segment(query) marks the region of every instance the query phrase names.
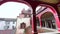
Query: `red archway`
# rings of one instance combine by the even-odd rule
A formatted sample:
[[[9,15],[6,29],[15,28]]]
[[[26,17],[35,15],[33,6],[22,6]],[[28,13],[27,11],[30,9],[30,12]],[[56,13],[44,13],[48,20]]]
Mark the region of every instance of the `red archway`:
[[[40,27],[42,22],[41,21],[41,17],[44,13],[49,12],[51,12],[53,15],[56,21],[56,23],[59,31],[60,29],[59,30],[60,26],[59,24],[60,24],[57,12],[53,7],[48,5],[42,4],[38,5],[40,6],[44,6],[50,9],[52,11],[47,10],[46,12],[45,10],[37,15],[38,17],[39,15],[40,23]]]

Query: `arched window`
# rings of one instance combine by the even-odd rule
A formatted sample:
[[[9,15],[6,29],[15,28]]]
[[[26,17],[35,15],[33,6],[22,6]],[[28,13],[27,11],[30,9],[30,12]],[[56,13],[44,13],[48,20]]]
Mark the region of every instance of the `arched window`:
[[[48,12],[46,13],[44,13],[41,18],[42,20],[42,27],[53,28],[51,29],[56,29],[56,24],[55,19],[52,13]]]
[[[26,28],[26,24],[24,22],[20,24],[20,29],[22,29]]]

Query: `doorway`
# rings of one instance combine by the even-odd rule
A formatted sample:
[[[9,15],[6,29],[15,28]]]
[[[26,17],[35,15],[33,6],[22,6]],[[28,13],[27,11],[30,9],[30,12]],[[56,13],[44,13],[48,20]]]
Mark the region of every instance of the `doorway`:
[[[56,29],[56,24],[55,19],[52,13],[51,12],[47,12],[43,14],[41,18],[42,19],[41,23],[42,21],[42,27],[50,28],[55,29]]]

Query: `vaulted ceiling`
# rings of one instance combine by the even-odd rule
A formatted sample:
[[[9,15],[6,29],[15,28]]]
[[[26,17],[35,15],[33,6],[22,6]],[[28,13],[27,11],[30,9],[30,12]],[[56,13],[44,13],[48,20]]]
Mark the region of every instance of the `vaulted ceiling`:
[[[44,19],[46,19],[54,17],[52,13],[50,12],[46,12],[48,13],[44,13],[41,18]]]
[[[55,4],[59,2],[60,0],[38,0],[41,1],[48,3],[52,3]]]

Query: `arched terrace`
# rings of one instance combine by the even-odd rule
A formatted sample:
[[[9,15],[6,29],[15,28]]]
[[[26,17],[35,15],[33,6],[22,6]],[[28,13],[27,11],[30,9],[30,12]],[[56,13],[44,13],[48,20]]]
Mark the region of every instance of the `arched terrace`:
[[[52,24],[52,21],[55,21],[55,26],[53,27],[53,25],[51,26],[51,25],[47,25],[47,27],[46,28],[50,28],[53,27],[53,29],[57,28],[57,30],[59,30],[60,26],[59,24],[60,24],[59,20],[58,15],[56,11],[54,8],[48,5],[42,4],[37,7],[41,7],[40,9],[38,9],[38,11],[36,13],[37,13],[37,17],[39,17],[39,20],[40,20],[40,27],[45,27],[46,23],[44,20],[46,20],[48,22],[50,20],[51,24]],[[45,7],[43,8],[43,7]],[[42,23],[44,23],[42,24]],[[45,23],[44,22],[45,22]],[[50,24],[50,23],[49,23]],[[56,27],[55,27],[56,26]]]

